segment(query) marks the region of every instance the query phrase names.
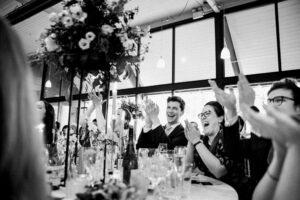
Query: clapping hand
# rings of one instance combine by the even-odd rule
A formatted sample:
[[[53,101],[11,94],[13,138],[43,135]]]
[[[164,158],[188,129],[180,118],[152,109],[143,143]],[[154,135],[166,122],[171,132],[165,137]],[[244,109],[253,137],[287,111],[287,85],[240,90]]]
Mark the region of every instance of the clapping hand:
[[[266,114],[258,113],[254,111],[247,106],[243,105],[241,107],[245,117],[249,122],[259,130],[264,137],[272,139],[280,144],[282,144],[287,147],[288,147],[294,144],[299,145],[300,143],[300,123],[298,122],[290,116],[277,110],[273,107],[264,105],[264,109],[266,110]]]
[[[192,142],[190,143],[194,144],[199,141],[200,141],[200,131],[194,126],[189,122],[187,121],[189,120],[185,120],[185,126],[186,124],[185,131],[185,135],[189,142]]]
[[[239,97],[239,101],[240,105],[244,104],[249,106],[253,106],[255,101],[255,92],[251,86],[250,86],[248,81],[244,75],[242,74],[240,74],[239,77],[238,85]]]
[[[213,90],[215,94],[216,100],[228,110],[232,116],[230,116],[230,118],[236,115],[236,98],[234,94],[233,89],[232,87],[229,87],[229,92],[231,93],[227,93],[218,87],[215,81],[211,80],[208,80],[209,83]]]
[[[150,100],[146,100],[145,103],[144,109],[147,117],[146,116],[146,120],[148,116],[149,119],[152,123],[158,119],[159,109],[158,105],[153,102],[153,101],[149,99]]]

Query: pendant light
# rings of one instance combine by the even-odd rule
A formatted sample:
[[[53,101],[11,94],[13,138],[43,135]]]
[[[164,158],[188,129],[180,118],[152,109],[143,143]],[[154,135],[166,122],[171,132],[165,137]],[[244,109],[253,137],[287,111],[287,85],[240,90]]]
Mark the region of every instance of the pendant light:
[[[51,67],[49,67],[49,72],[48,79],[45,84],[46,89],[47,88],[51,88],[52,86],[52,84],[50,80],[50,75]]]
[[[160,57],[157,62],[157,68],[161,69],[165,68],[165,61],[162,55],[163,51],[163,47],[162,43],[163,41],[163,37],[162,33],[163,35],[162,30],[162,21],[161,24],[161,32],[160,30],[161,36],[161,43],[160,41],[161,46],[160,51],[161,52],[160,55],[161,53]]]

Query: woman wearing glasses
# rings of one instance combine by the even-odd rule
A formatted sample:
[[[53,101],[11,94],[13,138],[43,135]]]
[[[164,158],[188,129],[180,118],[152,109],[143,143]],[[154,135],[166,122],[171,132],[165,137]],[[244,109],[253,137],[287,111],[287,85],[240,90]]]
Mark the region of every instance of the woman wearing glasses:
[[[219,179],[231,185],[236,188],[238,187],[241,175],[242,175],[242,168],[240,163],[235,163],[225,154],[223,146],[223,132],[227,131],[224,125],[224,110],[222,106],[216,101],[211,101],[206,103],[202,111],[199,115],[203,128],[203,132],[204,136],[200,138],[200,132],[190,123],[186,120],[186,127],[185,132],[188,142],[186,161],[188,163],[195,163],[198,168],[207,176]]]

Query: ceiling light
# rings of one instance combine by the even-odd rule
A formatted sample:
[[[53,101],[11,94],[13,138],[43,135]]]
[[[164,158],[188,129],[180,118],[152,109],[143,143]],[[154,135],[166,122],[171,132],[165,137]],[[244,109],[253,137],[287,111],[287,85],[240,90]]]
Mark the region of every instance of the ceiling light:
[[[50,79],[46,81],[45,86],[47,88],[51,88],[52,87],[52,83],[51,83]]]
[[[230,59],[230,52],[226,45],[225,44],[221,52],[221,58],[224,59]]]
[[[157,62],[157,68],[161,68],[159,69],[165,68],[165,61],[161,55],[159,59]]]

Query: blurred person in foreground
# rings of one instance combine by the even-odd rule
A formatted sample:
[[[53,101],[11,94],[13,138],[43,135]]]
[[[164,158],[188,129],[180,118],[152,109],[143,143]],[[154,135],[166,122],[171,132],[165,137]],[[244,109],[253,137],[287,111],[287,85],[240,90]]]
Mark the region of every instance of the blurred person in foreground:
[[[26,57],[19,39],[8,23],[4,19],[0,17],[0,53],[1,51],[0,67],[1,93],[0,97],[1,107],[1,120],[0,160],[0,176],[1,198],[9,200],[42,200],[46,199],[45,165],[43,155],[43,148],[42,135],[37,133],[35,127],[38,123],[34,102],[35,102],[33,89],[32,75],[29,67],[26,63]]]
[[[255,189],[253,196],[253,199],[299,199],[300,195],[299,187],[300,181],[300,174],[298,169],[300,162],[300,127],[299,123],[300,109],[300,89],[294,79],[287,78],[274,82],[268,93],[268,105],[264,105],[267,114],[257,113],[250,109],[248,105],[242,104],[241,109],[245,118],[260,132],[263,137],[272,139],[273,148],[274,150],[271,163],[268,168],[265,174]]]

